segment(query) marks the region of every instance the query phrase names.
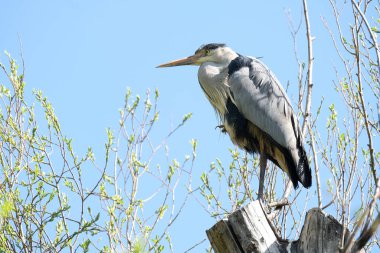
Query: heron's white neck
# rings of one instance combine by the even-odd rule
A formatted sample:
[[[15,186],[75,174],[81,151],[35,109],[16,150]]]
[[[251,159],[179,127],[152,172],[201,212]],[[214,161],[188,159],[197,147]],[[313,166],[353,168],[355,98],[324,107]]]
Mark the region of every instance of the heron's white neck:
[[[219,114],[222,120],[226,111],[226,103],[229,96],[229,90],[227,82],[228,74],[228,67],[231,61],[238,57],[238,54],[231,49],[227,47],[223,47],[216,49],[208,59],[200,65],[198,72],[198,76],[199,82],[209,101]]]
[[[217,64],[222,66],[227,67],[231,61],[237,57],[238,57],[238,54],[228,47],[221,47],[216,50],[211,58],[211,61]]]
[[[204,62],[200,67],[198,71],[198,79],[201,86],[205,94],[209,101],[222,119],[226,111],[226,102],[228,98],[229,94],[229,90],[227,84],[228,68],[228,62],[217,63],[211,62]]]

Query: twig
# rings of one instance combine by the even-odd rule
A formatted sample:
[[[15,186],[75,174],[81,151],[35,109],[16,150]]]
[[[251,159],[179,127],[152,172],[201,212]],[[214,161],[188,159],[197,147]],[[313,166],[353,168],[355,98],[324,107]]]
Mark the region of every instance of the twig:
[[[377,177],[375,167],[374,158],[374,154],[371,131],[369,127],[368,118],[366,111],[362,90],[360,68],[361,64],[359,60],[359,48],[357,48],[356,56],[358,72],[358,85],[359,85],[358,89],[359,97],[362,109],[363,118],[364,118],[368,139],[368,143],[370,155],[370,166],[373,176],[375,184],[377,181]],[[353,5],[360,15],[371,37],[373,44],[375,48],[376,56],[377,58],[378,74],[380,73],[380,62],[379,47],[377,43],[377,39],[373,33],[371,28],[364,14],[354,0],[351,0],[352,5]],[[359,47],[359,45],[356,46]]]
[[[184,253],[190,252],[192,250],[196,247],[205,242],[206,240],[207,239],[203,239],[203,240],[197,243],[190,248],[185,251]]]
[[[307,91],[306,100],[302,130],[303,136],[305,136],[306,132],[306,128],[308,123],[308,119],[310,115],[311,106],[312,94],[312,89],[313,85],[312,80],[313,80],[312,76],[313,72],[313,49],[312,40],[310,29],[310,25],[308,13],[307,1],[303,0],[303,5],[305,21],[306,29],[306,34],[308,45],[308,61],[307,82]]]
[[[315,168],[315,172],[317,187],[318,205],[319,208],[322,208],[322,199],[321,186],[319,174],[319,170],[318,159],[315,146],[314,134],[313,133],[310,124],[308,124],[309,136],[310,134],[311,142],[311,146],[313,155],[313,159]]]
[[[376,191],[371,202],[368,207],[361,216],[356,225],[353,231],[347,241],[344,247],[343,253],[348,252],[352,245],[353,244],[355,235],[363,223],[366,217],[368,219],[372,214],[375,207],[376,200],[380,198],[380,178],[377,182],[377,184]],[[380,212],[377,217],[370,227],[363,230],[359,238],[355,243],[353,249],[357,250],[357,251],[364,247],[365,245],[368,241],[373,235],[376,231],[380,223]]]
[[[368,242],[373,235],[374,235],[378,228],[380,224],[380,213],[379,213],[374,221],[370,227],[370,228],[362,232],[362,233],[354,245],[354,250],[357,251],[358,251],[364,247]]]
[[[377,42],[377,39],[372,30],[366,18],[364,13],[361,10],[354,0],[351,0],[351,1],[353,5],[360,15],[369,33],[372,40],[373,44],[374,45],[377,58],[377,63],[379,74],[380,72],[380,59],[379,46]]]

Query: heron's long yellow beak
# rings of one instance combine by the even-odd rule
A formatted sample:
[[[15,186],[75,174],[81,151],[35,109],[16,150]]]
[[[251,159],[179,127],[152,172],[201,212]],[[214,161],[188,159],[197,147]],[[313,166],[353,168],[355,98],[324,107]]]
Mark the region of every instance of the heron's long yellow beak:
[[[191,56],[181,59],[176,60],[166,63],[162,64],[158,66],[157,67],[157,68],[166,67],[171,67],[185,65],[200,65],[199,59],[203,56],[202,55],[201,53],[198,53]]]

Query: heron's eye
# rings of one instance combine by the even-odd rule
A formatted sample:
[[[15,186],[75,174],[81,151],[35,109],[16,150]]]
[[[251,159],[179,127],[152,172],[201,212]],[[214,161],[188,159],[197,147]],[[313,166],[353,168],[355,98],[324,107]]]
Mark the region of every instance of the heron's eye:
[[[205,51],[205,55],[208,56],[210,54],[210,50],[206,49]]]

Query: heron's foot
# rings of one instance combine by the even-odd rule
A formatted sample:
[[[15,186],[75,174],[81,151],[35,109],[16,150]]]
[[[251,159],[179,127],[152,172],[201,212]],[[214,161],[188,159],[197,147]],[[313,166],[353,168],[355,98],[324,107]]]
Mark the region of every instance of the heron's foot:
[[[275,220],[278,216],[280,213],[280,212],[284,206],[289,205],[289,202],[287,198],[283,198],[279,200],[269,203],[268,202],[268,206],[272,211],[268,214],[268,218],[270,218],[270,220]]]
[[[279,242],[288,242],[288,240],[281,237],[281,232],[280,228],[276,227],[276,226],[273,222],[274,218],[276,217],[278,212],[276,211],[274,211],[275,216],[270,212],[268,207],[263,203],[262,198],[259,198],[258,200],[260,204],[266,218],[268,223],[276,237]]]
[[[224,125],[219,125],[214,128],[216,129],[217,128],[221,129],[222,134],[223,133],[226,133],[227,132]]]
[[[290,204],[289,203],[289,202],[287,198],[284,198],[280,199],[280,200],[269,203],[268,205],[270,208],[274,208],[275,210],[279,210],[283,207]]]
[[[268,221],[273,222],[278,215],[279,213],[279,211],[275,210],[274,211],[270,205],[271,204],[267,204],[264,199],[259,197],[258,199],[260,202],[261,207],[265,214]],[[272,224],[270,224],[271,226],[272,228]]]

